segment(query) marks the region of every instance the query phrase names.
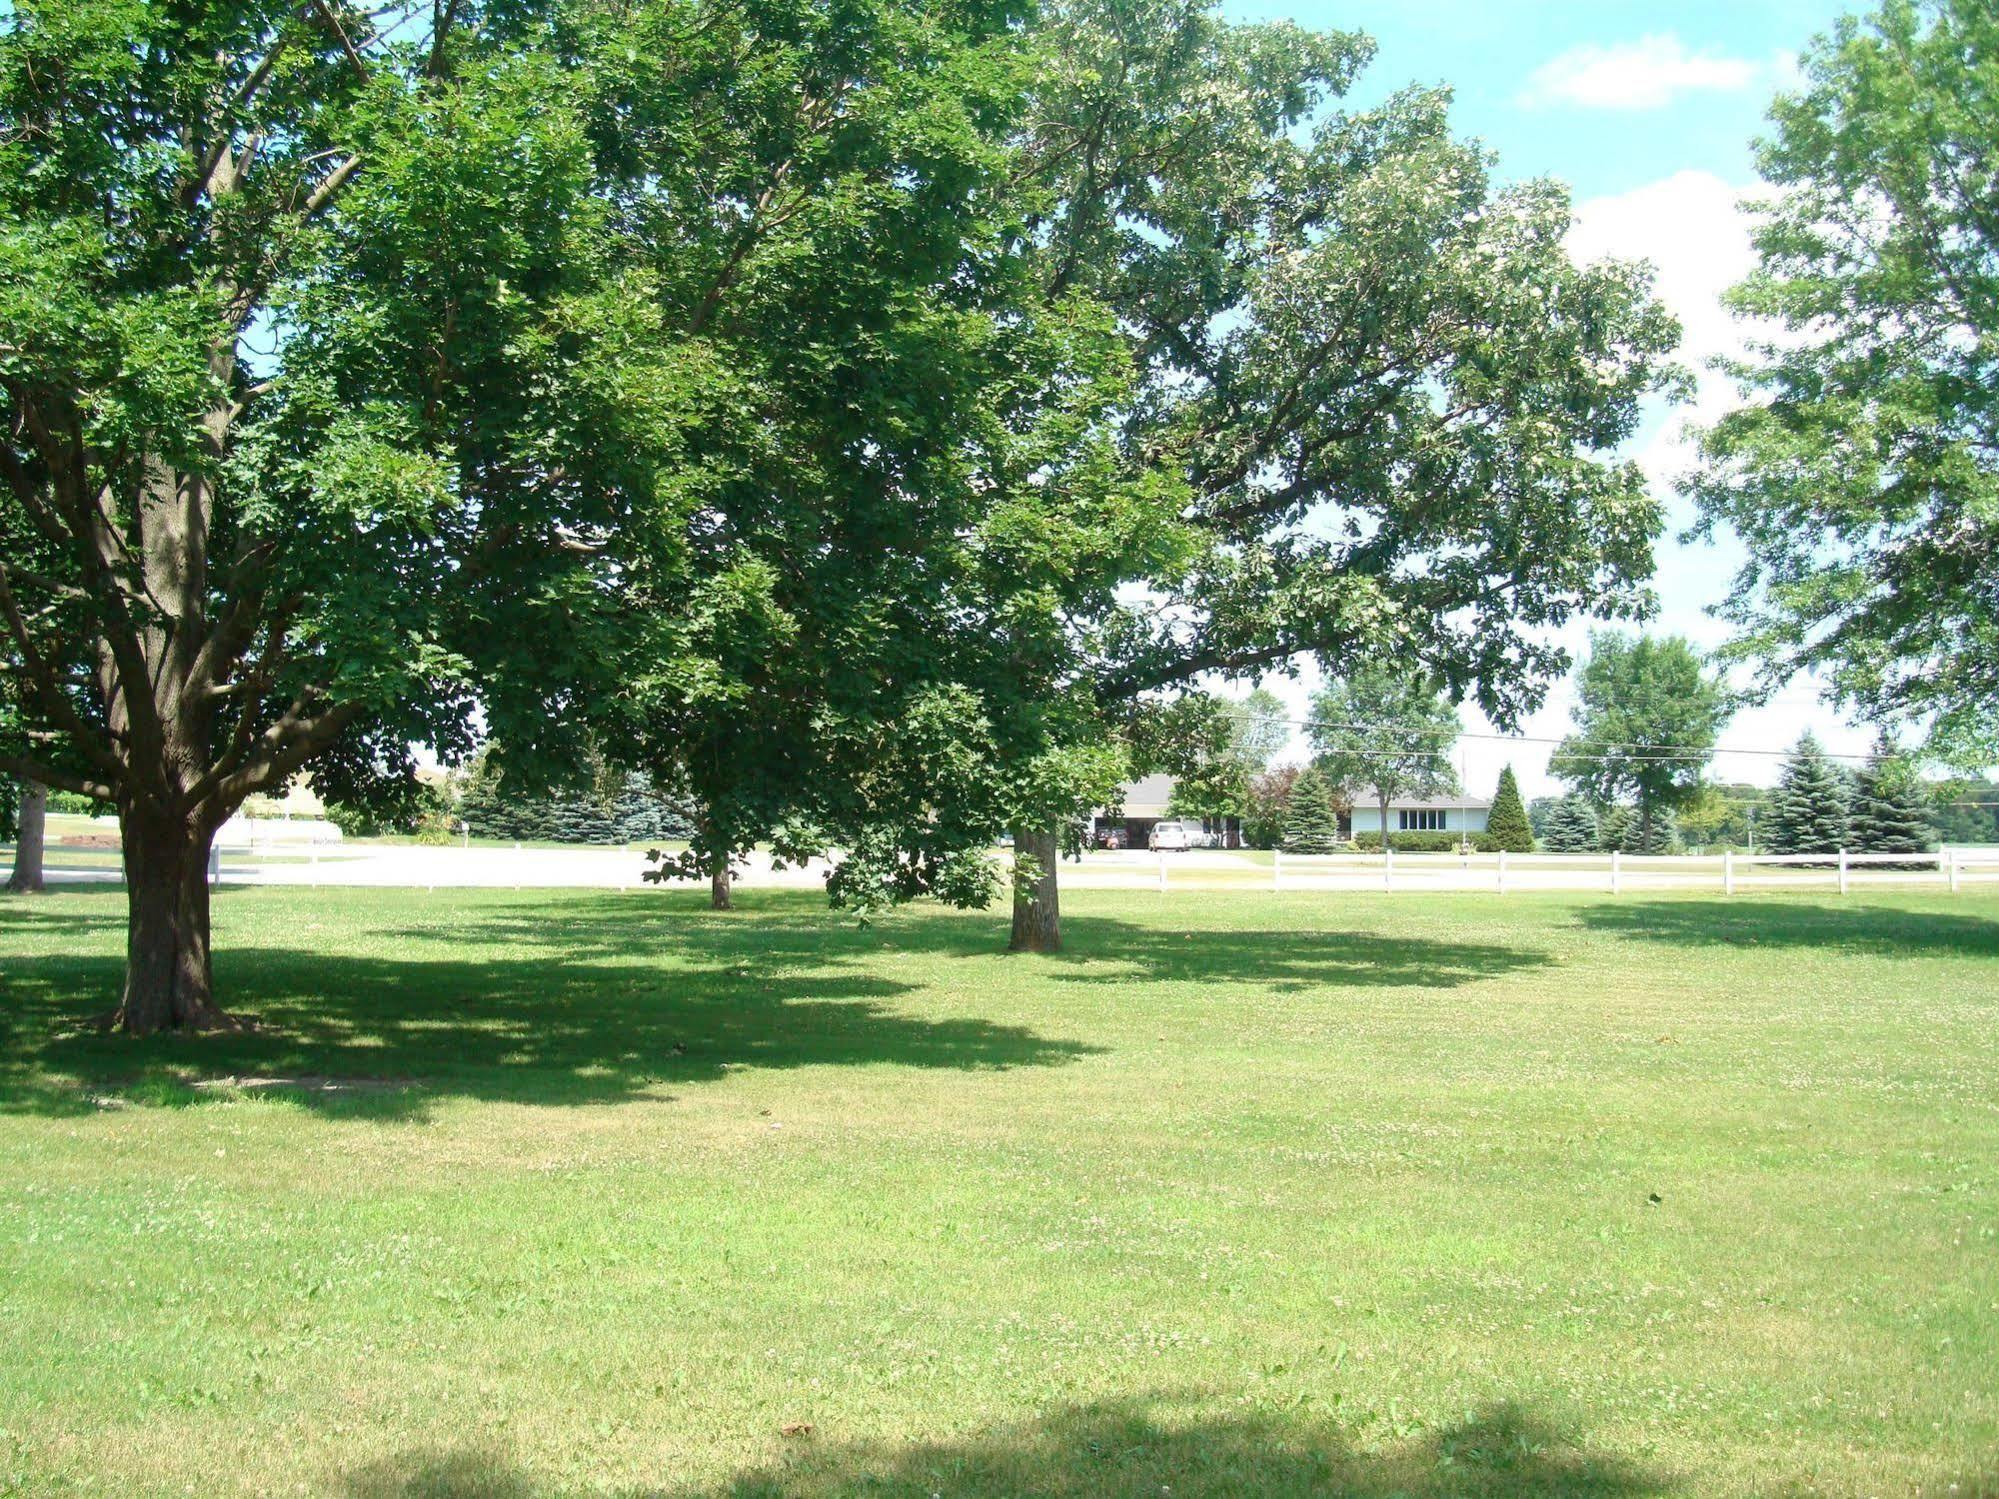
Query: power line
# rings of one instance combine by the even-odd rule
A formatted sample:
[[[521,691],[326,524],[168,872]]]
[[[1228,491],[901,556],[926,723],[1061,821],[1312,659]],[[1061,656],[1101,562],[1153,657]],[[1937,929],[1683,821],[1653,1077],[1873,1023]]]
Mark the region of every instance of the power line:
[[[1591,760],[1626,759],[1673,761],[1710,758],[1719,755],[1787,758],[1795,751],[1791,748],[1752,748],[1732,746],[1648,745],[1633,742],[1608,746],[1614,753],[1593,754],[1577,753],[1564,758]],[[1376,734],[1388,738],[1401,731],[1382,725],[1258,715],[1262,720],[1305,729],[1324,729]],[[1456,738],[1493,742],[1559,746],[1569,738],[1483,731],[1460,730]],[[1385,750],[1354,750],[1347,753],[1382,755],[1404,754],[1433,757],[1448,753],[1409,748]],[[1871,753],[1820,751],[1826,759],[1866,762],[1874,758]]]

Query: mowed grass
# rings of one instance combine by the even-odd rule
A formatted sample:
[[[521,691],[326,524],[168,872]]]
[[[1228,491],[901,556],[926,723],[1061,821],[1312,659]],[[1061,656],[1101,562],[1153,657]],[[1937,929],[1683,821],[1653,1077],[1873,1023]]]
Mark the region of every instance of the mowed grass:
[[[217,896],[218,984],[265,1028],[251,1037],[135,1043],[74,1030],[116,991],[123,903],[109,890],[0,903],[0,1491],[382,1495],[1290,1495],[1992,1494],[1999,1491],[1999,899],[1991,893],[1757,897],[1076,892],[1066,955],[1006,957],[1001,917],[916,910],[863,929],[798,896],[746,892],[737,913],[710,915],[693,895],[261,889]]]

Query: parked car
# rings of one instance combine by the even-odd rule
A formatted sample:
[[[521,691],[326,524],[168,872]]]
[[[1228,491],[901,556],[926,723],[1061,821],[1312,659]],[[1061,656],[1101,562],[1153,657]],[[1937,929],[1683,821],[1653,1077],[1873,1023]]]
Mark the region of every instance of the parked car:
[[[1202,847],[1205,841],[1205,835],[1199,824],[1179,821],[1162,821],[1154,825],[1148,839],[1148,847],[1155,851],[1181,851]]]

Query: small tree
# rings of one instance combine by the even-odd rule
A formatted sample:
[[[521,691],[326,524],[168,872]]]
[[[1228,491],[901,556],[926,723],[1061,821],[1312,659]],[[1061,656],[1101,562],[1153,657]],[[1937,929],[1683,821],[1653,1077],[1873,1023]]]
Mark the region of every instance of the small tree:
[[[1397,796],[1427,797],[1454,794],[1460,789],[1449,755],[1462,730],[1455,709],[1422,680],[1405,669],[1369,665],[1350,672],[1315,698],[1309,736],[1316,753],[1315,766],[1351,800],[1368,791],[1378,805],[1384,842],[1393,834],[1387,817],[1390,803]]]
[[[1495,849],[1507,852],[1530,853],[1535,850],[1535,840],[1514,772],[1510,764],[1502,770],[1488,819],[1487,832],[1489,842]]]
[[[1244,840],[1250,848],[1267,849],[1279,847],[1295,782],[1301,772],[1297,767],[1284,766],[1255,777],[1249,787],[1243,821]]]
[[[1314,768],[1308,767],[1298,773],[1291,787],[1281,843],[1283,851],[1306,854],[1324,854],[1336,849],[1340,840],[1337,816],[1332,805],[1331,789],[1324,775]]]
[[[1832,853],[1852,843],[1850,791],[1846,776],[1827,758],[1813,734],[1805,733],[1786,762],[1770,804],[1765,824],[1768,849],[1777,854]]]
[[[1575,729],[1556,751],[1550,770],[1581,793],[1605,804],[1629,798],[1637,805],[1638,843],[1649,849],[1671,840],[1655,824],[1697,795],[1704,767],[1731,709],[1722,682],[1708,674],[1692,645],[1681,637],[1650,638],[1606,631],[1592,634],[1590,655],[1577,674],[1578,698],[1574,713]]]
[[[1599,845],[1599,828],[1596,813],[1587,800],[1579,796],[1568,796],[1556,801],[1550,811],[1542,841],[1547,851],[1563,853],[1587,853],[1596,851]]]
[[[1850,830],[1855,846],[1864,851],[1884,853],[1923,853],[1932,850],[1937,837],[1922,789],[1911,769],[1885,737],[1878,741],[1868,764],[1859,774]]]

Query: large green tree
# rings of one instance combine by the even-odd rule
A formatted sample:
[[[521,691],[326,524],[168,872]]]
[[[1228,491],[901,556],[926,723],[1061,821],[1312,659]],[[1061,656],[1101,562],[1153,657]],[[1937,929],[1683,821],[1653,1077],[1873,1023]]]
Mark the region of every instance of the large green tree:
[[[1703,770],[1732,711],[1729,693],[1685,638],[1638,636],[1606,631],[1593,634],[1589,656],[1576,675],[1575,730],[1556,749],[1550,772],[1601,806],[1631,797],[1637,810],[1634,850],[1659,852],[1669,840],[1661,826],[1699,794]]]
[[[1777,101],[1758,161],[1770,188],[1755,235],[1760,267],[1731,297],[1737,311],[1779,328],[1734,369],[1749,402],[1705,433],[1705,466],[1690,482],[1707,529],[1731,527],[1749,550],[1729,601],[1742,654],[1762,660],[1771,686],[1801,670],[1819,670],[1838,698],[1871,718],[1927,724],[1933,749],[1971,766],[1991,763],[1999,737],[1999,373],[1999,214],[1999,14],[1987,0],[1894,0],[1865,19],[1845,18],[1803,55],[1801,86]]]
[[[1803,734],[1786,761],[1770,798],[1764,826],[1768,849],[1775,854],[1831,853],[1850,846],[1852,839],[1852,784],[1839,767],[1828,758],[1813,734]]]
[[[215,829],[240,801],[309,767],[323,795],[355,803],[406,777],[412,742],[461,756],[482,719],[520,786],[584,765],[592,741],[635,760],[693,704],[699,731],[666,757],[676,791],[748,743],[746,774],[718,784],[712,851],[760,824],[729,801],[783,801],[792,777],[816,772],[828,821],[902,818],[851,843],[924,884],[938,874],[924,850],[964,841],[934,789],[974,778],[961,748],[979,706],[953,684],[963,627],[925,656],[931,540],[963,530],[967,478],[933,471],[965,445],[957,397],[992,369],[973,356],[1002,338],[986,268],[1010,263],[992,234],[967,231],[1020,97],[1018,15],[1005,3],[873,7],[536,0],[361,5],[349,0],[19,0],[0,31],[0,474],[0,622],[21,725],[1,749],[7,769],[115,803],[122,820],[132,923],[120,1022],[133,1030],[230,1024],[211,994],[205,854]],[[822,590],[804,629],[789,600]]]
[[[1389,821],[1390,802],[1401,796],[1430,797],[1457,793],[1461,786],[1451,756],[1462,729],[1456,710],[1427,683],[1404,668],[1367,665],[1336,680],[1314,698],[1307,734],[1314,751],[1314,764],[1350,803],[1366,793],[1376,801],[1385,845],[1395,831]]]
[[[1044,11],[1043,47],[1022,163],[1037,204],[1021,248],[1048,290],[1086,296],[1115,314],[1135,385],[1120,409],[1115,459],[1170,486],[1180,502],[1169,560],[1095,610],[1073,612],[1074,675],[1112,722],[1134,703],[1215,677],[1251,677],[1314,653],[1335,661],[1398,660],[1506,721],[1567,663],[1543,630],[1581,613],[1624,615],[1642,608],[1659,511],[1636,467],[1616,456],[1646,396],[1670,384],[1675,325],[1650,297],[1648,273],[1629,264],[1577,265],[1563,244],[1572,219],[1567,193],[1551,183],[1501,184],[1483,147],[1451,135],[1444,88],[1404,89],[1363,108],[1339,102],[1373,53],[1366,38],[1275,23],[1231,23],[1203,0],[1067,0]]]
[[[1868,761],[1855,778],[1850,824],[1854,846],[1869,853],[1924,853],[1935,847],[1937,833],[1924,788],[1913,768],[1886,736],[1879,738]]]

